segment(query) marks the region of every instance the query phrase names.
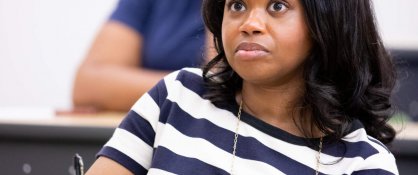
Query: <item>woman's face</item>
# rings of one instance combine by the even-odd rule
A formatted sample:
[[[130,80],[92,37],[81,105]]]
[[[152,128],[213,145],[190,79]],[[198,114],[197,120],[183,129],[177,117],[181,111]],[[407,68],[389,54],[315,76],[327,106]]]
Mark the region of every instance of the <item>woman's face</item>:
[[[226,0],[222,28],[222,40],[227,60],[232,67],[245,81],[258,84],[273,85],[279,85],[290,81],[302,79],[303,63],[308,55],[311,48],[311,42],[308,30],[305,21],[303,8],[298,0]]]

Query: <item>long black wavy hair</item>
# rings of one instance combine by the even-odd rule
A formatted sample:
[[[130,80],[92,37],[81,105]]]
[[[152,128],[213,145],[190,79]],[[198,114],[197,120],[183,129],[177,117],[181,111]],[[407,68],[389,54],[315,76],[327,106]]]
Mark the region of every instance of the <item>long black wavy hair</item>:
[[[394,112],[390,99],[396,78],[395,67],[390,56],[384,46],[377,30],[372,3],[368,0],[300,0],[304,10],[306,21],[313,43],[313,47],[306,61],[304,69],[305,91],[301,105],[304,110],[312,113],[313,124],[334,141],[340,140],[349,129],[354,119],[361,120],[368,134],[376,138],[385,144],[390,143],[394,138],[397,132],[386,122]],[[242,89],[242,78],[231,68],[226,59],[222,41],[222,23],[225,0],[203,0],[203,17],[206,25],[213,35],[216,49],[218,53],[203,69],[203,76],[209,90],[205,96],[218,106],[228,104],[235,100],[235,95]]]

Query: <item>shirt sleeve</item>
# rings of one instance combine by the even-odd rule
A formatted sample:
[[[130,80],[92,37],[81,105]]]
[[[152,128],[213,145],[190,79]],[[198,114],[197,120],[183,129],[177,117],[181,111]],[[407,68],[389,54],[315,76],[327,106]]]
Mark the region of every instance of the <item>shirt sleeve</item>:
[[[369,174],[378,175],[399,175],[399,174],[394,155],[390,152],[381,152],[379,153],[369,157],[362,162],[356,171],[355,171],[350,174],[355,175],[371,175]]]
[[[110,139],[97,154],[97,157],[104,156],[117,162],[129,170],[136,175],[143,175],[147,174],[148,170],[151,166],[155,140],[160,113],[159,98],[164,98],[165,94],[166,94],[164,81],[162,79],[155,87],[145,94],[137,101],[118,127],[114,132],[112,137]]]
[[[164,106],[167,99],[168,93],[166,85],[166,81],[174,81],[179,71],[177,71],[168,75],[138,100],[124,118],[119,126],[115,130],[112,136],[99,152],[96,156],[103,156],[112,159],[129,170],[136,175],[145,175],[151,167],[153,154],[154,154],[154,149],[158,143],[158,126],[163,117],[160,116],[161,111],[168,106]]]
[[[110,17],[110,20],[112,20],[120,22],[135,30],[140,33],[143,33],[144,29],[144,27],[146,24],[150,14],[150,12],[152,8],[152,0],[119,0],[118,4],[113,12]]]

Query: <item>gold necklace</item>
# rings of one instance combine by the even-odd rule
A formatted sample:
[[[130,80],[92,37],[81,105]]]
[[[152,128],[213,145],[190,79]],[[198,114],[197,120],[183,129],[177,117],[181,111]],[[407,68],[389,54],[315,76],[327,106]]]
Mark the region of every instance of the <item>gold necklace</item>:
[[[236,151],[238,136],[239,135],[238,133],[239,125],[241,120],[240,120],[243,104],[243,100],[240,101],[239,109],[237,115],[238,120],[236,125],[234,137],[233,149],[232,156],[231,169],[230,174],[232,175],[234,174],[233,169],[234,171],[234,164],[236,155]],[[317,175],[319,174],[320,156],[322,150],[323,138],[324,137],[320,137],[319,149],[318,150],[316,157],[316,166],[315,175]]]

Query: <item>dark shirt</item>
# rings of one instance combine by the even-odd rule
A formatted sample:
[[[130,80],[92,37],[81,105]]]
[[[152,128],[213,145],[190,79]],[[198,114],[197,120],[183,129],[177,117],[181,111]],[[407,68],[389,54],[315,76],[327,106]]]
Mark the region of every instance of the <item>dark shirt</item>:
[[[123,23],[140,33],[143,38],[142,64],[145,68],[163,70],[176,70],[185,67],[195,67],[200,66],[203,61],[204,46],[205,38],[205,33],[203,21],[201,15],[201,0],[120,0],[110,19]]]

